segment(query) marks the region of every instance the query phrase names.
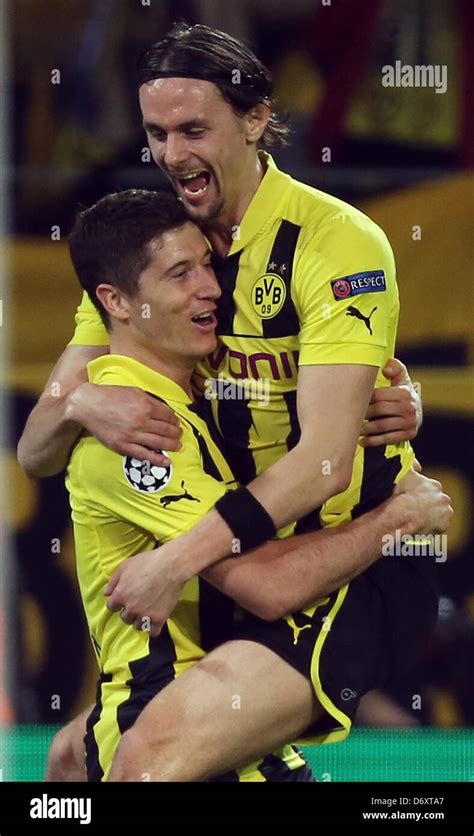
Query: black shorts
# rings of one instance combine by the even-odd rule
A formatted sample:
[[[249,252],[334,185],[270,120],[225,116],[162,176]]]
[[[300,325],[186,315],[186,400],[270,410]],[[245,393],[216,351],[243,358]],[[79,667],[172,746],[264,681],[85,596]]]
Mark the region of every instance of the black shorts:
[[[324,711],[320,719],[297,740],[305,744],[340,741],[348,735],[361,697],[370,690],[383,687],[413,667],[427,643],[436,621],[438,598],[425,562],[434,560],[428,557],[389,557],[382,558],[354,581],[305,610],[273,622],[267,622],[247,613],[235,630],[234,638],[258,642],[270,649],[311,680],[317,698]]]

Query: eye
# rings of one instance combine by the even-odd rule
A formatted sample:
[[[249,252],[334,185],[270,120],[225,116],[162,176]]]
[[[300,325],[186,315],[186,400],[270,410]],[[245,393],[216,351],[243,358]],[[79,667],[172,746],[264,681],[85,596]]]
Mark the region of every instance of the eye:
[[[166,140],[166,135],[164,132],[158,131],[152,131],[150,132],[149,132],[153,139],[158,142],[165,142]]]
[[[188,271],[184,270],[182,271],[181,271],[172,275],[172,278],[182,278],[186,276]]]
[[[194,138],[198,138],[202,136],[205,132],[206,131],[202,128],[192,128],[194,129],[190,129],[186,132],[189,137]]]

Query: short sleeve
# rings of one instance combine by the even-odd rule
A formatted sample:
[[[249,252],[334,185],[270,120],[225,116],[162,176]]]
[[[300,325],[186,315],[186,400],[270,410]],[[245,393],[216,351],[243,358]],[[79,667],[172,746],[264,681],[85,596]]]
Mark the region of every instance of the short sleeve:
[[[303,244],[293,281],[293,296],[301,323],[299,365],[326,364],[359,364],[381,367],[391,339],[396,329],[399,310],[394,258],[390,245],[383,231],[367,217],[360,215],[341,215],[332,219],[325,229]]]
[[[95,508],[95,512],[127,523],[149,534],[159,543],[167,542],[188,530],[209,511],[226,492],[229,485],[205,473],[198,444],[189,428],[185,427],[180,451],[168,454],[172,466],[157,467],[133,458],[122,456],[104,447],[91,437],[84,439],[80,465],[75,471],[75,485],[80,484],[81,490],[86,492],[89,507]]]
[[[76,325],[74,334],[68,345],[100,346],[109,344],[109,336],[97,310],[91,301],[88,295],[84,292],[81,302],[75,314],[75,321]]]

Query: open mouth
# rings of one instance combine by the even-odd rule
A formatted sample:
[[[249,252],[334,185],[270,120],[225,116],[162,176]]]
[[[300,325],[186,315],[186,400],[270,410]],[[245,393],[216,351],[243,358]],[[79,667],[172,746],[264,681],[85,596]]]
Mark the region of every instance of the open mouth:
[[[208,311],[192,317],[192,322],[201,329],[206,331],[214,329],[217,324],[217,320],[212,311]]]
[[[179,184],[186,197],[191,199],[201,197],[206,193],[209,187],[211,176],[210,172],[204,170],[194,172],[182,177],[177,178]]]

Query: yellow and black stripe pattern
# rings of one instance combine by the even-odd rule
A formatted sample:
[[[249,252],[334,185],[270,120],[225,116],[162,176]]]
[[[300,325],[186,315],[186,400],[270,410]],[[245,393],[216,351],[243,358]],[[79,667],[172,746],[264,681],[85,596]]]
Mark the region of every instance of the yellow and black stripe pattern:
[[[217,312],[219,341],[215,352],[196,367],[194,381],[197,391],[204,392],[210,380],[232,384],[234,396],[211,399],[213,419],[223,439],[227,459],[237,479],[244,485],[270,467],[298,442],[300,432],[296,404],[298,369],[301,365],[336,364],[360,364],[378,367],[377,387],[389,385],[380,370],[394,353],[399,308],[394,259],[389,243],[381,229],[360,211],[329,195],[298,182],[278,170],[270,157],[262,153],[260,157],[265,173],[233,239],[232,246],[225,260],[213,255],[213,264],[223,292]],[[279,531],[279,536],[342,524],[383,501],[391,492],[394,482],[407,472],[413,461],[413,452],[408,442],[375,451],[357,446],[350,486],[303,519]],[[107,335],[90,300],[84,298],[76,317],[77,327],[71,344],[107,344]],[[312,666],[316,682],[333,639],[321,635]],[[335,599],[333,617],[340,623],[357,586],[352,586]],[[350,726],[350,711],[340,723],[333,711],[338,729]],[[325,702],[323,685],[316,693],[324,706]]]
[[[73,518],[78,577],[90,632],[100,668],[96,705],[89,719],[86,744],[89,781],[106,780],[120,736],[128,729],[151,698],[215,647],[233,636],[235,604],[197,576],[186,584],[172,616],[159,636],[151,639],[148,632],[131,629],[121,621],[119,614],[107,611],[103,588],[122,560],[172,539],[188,529],[211,508],[224,492],[236,486],[232,472],[195,404],[177,384],[130,358],[110,355],[89,363],[89,378],[94,383],[139,387],[168,404],[179,416],[183,430],[181,451],[170,454],[171,468],[143,469],[141,462],[130,460],[106,448],[91,436],[84,436],[75,447],[68,468],[67,481]],[[273,754],[280,770],[296,770],[305,765],[301,757],[290,745]],[[259,762],[237,772],[235,779],[245,781],[268,780],[269,766],[262,772]]]

